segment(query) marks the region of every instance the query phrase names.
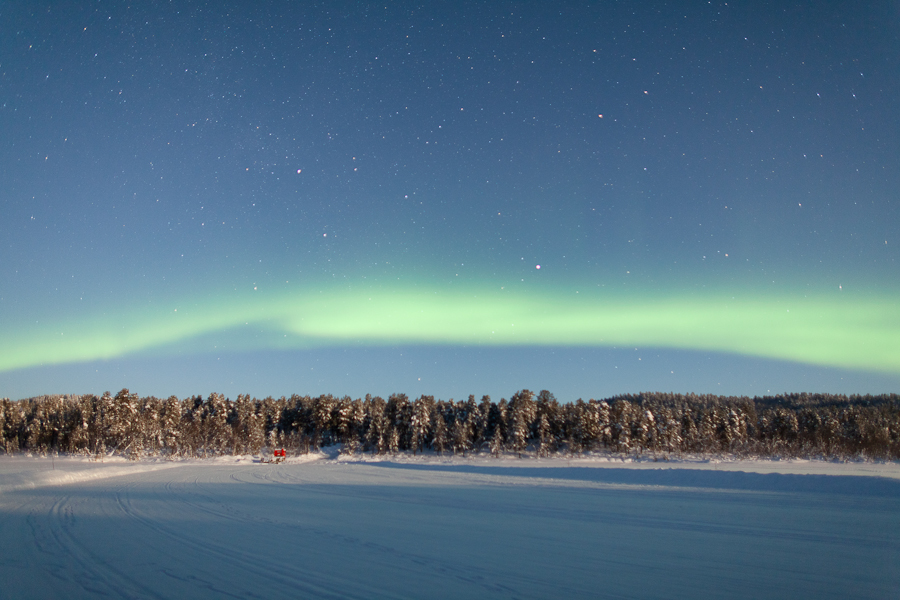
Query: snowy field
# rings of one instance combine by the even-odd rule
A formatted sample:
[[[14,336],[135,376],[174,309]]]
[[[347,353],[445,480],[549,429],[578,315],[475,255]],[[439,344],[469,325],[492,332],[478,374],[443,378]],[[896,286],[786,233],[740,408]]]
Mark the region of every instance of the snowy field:
[[[900,598],[900,464],[840,464],[802,461],[637,463],[600,460],[397,457],[381,460],[291,459],[281,465],[257,464],[250,457],[188,462],[141,462],[0,456],[0,598],[557,598]]]

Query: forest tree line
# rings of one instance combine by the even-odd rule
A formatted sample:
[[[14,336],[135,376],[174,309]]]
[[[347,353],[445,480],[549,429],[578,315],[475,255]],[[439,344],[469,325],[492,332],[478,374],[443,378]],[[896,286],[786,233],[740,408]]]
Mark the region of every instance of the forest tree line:
[[[15,401],[0,399],[0,453],[65,453],[98,456],[116,454],[136,459],[143,456],[184,457],[261,454],[283,447],[295,455],[338,444],[342,453],[369,452],[379,454],[431,451],[441,454],[477,453],[535,455],[603,453],[667,458],[690,454],[747,456],[900,459],[900,394],[853,396],[821,394],[790,394],[752,398],[670,393],[627,394],[606,399],[561,403],[546,389],[537,394],[525,389],[495,403],[486,395],[478,401],[471,395],[466,401],[440,400],[424,395],[412,401],[404,394],[356,399],[326,395],[256,399],[242,394],[232,401],[216,393],[184,399],[140,397],[125,388],[114,395],[51,395]]]

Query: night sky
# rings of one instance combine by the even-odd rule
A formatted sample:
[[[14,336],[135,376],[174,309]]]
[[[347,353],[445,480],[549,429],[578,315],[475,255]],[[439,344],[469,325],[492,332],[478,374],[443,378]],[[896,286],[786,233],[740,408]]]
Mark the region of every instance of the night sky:
[[[116,391],[124,386],[141,395],[348,395],[431,394],[444,399],[490,394],[495,401],[523,388],[551,390],[562,402],[650,390],[745,395],[801,391],[871,393],[900,392],[900,3],[884,2],[469,2],[389,3],[343,2],[3,2],[0,6],[0,396]]]

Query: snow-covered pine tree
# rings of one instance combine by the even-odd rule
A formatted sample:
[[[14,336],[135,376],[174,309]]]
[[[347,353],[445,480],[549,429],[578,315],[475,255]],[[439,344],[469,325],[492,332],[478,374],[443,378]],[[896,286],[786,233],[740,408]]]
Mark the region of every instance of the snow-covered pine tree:
[[[409,448],[410,442],[410,429],[412,407],[406,394],[392,394],[389,398],[387,403],[386,412],[389,418],[392,432],[391,435],[396,435],[396,445],[398,449],[405,449]]]
[[[555,450],[555,444],[552,437],[550,423],[545,413],[542,413],[539,418],[537,427],[538,445],[537,452],[539,456],[548,456],[551,452]]]
[[[174,395],[166,399],[163,405],[160,417],[160,425],[163,435],[163,442],[164,453],[171,456],[175,456],[182,455],[183,451],[181,442],[183,422],[183,414],[182,402]]]
[[[631,450],[632,414],[633,409],[631,402],[621,398],[616,400],[611,409],[610,419],[611,423],[611,441],[615,448],[616,452],[627,452]]]
[[[506,449],[508,437],[507,426],[509,418],[509,409],[508,404],[505,398],[501,398],[501,400],[492,408],[490,420],[491,424],[491,438],[489,446],[492,455],[498,456]]]
[[[388,434],[388,451],[392,454],[399,452],[400,446],[400,436],[399,429],[395,426],[391,425]]]
[[[164,446],[165,438],[162,428],[161,420],[163,401],[152,396],[140,399],[140,409],[139,409],[141,424],[143,443],[143,452],[148,455],[153,456],[158,456],[161,452]]]
[[[355,444],[357,448],[361,450],[363,446],[365,438],[366,410],[362,400],[358,398],[353,400],[350,415],[350,441]]]
[[[345,396],[333,404],[331,422],[336,437],[336,441],[340,443],[345,443],[349,442],[351,436],[352,418],[352,400],[349,396]]]
[[[433,410],[434,400],[433,396],[427,396],[423,395],[414,401],[412,408],[412,413],[410,427],[410,445],[414,455],[421,450],[427,439],[431,424],[431,414]]]
[[[441,455],[448,447],[450,442],[444,414],[445,410],[445,403],[442,401],[437,401],[434,406],[431,419],[433,435],[432,444],[432,448]]]
[[[367,396],[367,402],[366,404],[368,428],[366,434],[366,443],[368,448],[378,454],[382,454],[388,451],[388,427],[387,418],[385,413],[386,403],[380,396],[373,397]]]
[[[472,448],[472,444],[474,433],[474,426],[473,422],[475,417],[468,410],[468,404],[460,402],[455,405],[455,409],[451,424],[450,436],[454,453],[460,453],[464,455]]]
[[[534,401],[534,394],[528,390],[521,390],[512,396],[509,406],[508,425],[507,429],[509,437],[508,447],[520,455],[525,450],[531,433],[531,427],[536,415],[536,409]]]
[[[331,395],[323,395],[316,398],[313,405],[312,424],[312,431],[311,435],[313,447],[318,450],[322,445],[331,444],[332,430],[332,411],[336,401]]]
[[[533,421],[533,436],[538,440],[539,452],[546,455],[556,451],[566,425],[564,413],[554,395],[547,390],[543,390],[538,394],[535,406],[535,415]]]
[[[474,443],[476,449],[481,450],[487,442],[490,434],[490,424],[492,411],[495,407],[489,395],[483,395],[477,407],[477,418],[475,422]]]
[[[18,440],[18,431],[15,405],[7,398],[3,398],[0,402],[0,448],[4,453],[9,454],[18,451],[19,447]]]

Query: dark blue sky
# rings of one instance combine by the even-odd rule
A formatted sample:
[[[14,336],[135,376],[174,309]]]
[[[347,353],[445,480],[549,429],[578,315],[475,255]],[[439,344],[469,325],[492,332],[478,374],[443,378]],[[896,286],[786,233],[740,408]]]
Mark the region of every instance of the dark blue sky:
[[[550,389],[564,400],[651,389],[741,394],[791,390],[858,392],[897,391],[900,355],[889,347],[900,327],[898,257],[900,10],[895,2],[853,3],[474,3],[234,3],[8,2],[0,6],[0,336],[0,397],[129,388],[146,395],[314,393],[507,396],[521,387]],[[518,320],[522,335],[498,338],[497,323]],[[777,321],[791,310],[805,314],[801,323]],[[364,308],[374,294],[380,309]]]

